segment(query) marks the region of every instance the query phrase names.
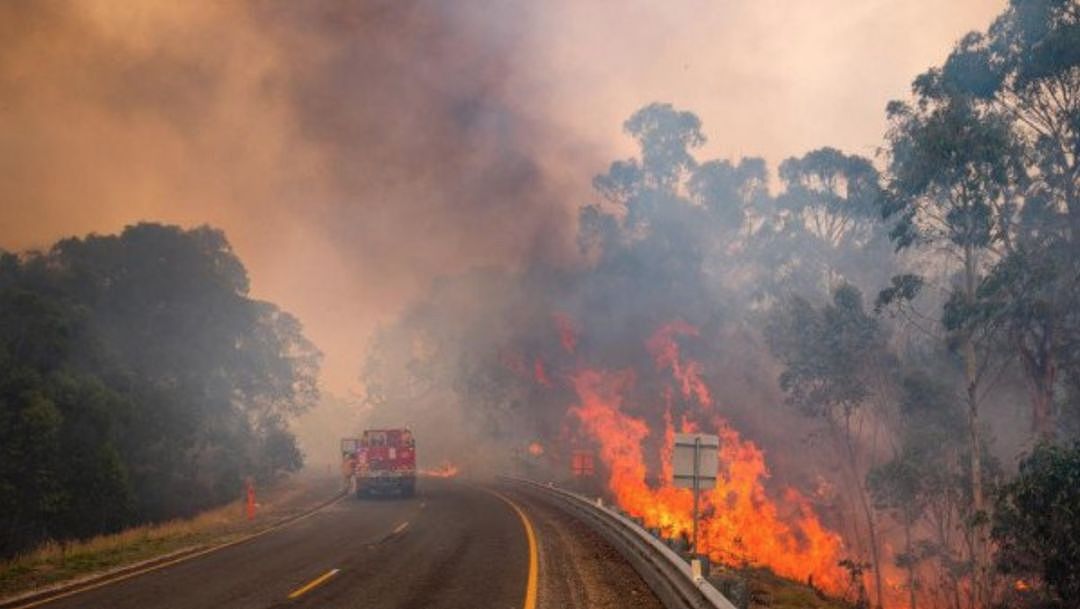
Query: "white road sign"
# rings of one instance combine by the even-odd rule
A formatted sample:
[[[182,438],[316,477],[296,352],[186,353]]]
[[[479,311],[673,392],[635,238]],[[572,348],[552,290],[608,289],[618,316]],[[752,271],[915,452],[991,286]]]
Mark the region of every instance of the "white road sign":
[[[675,434],[673,460],[673,482],[676,487],[689,488],[694,488],[695,472],[697,477],[699,489],[710,489],[715,488],[718,468],[718,457],[719,439],[717,435],[699,434]],[[695,468],[695,452],[697,464]]]

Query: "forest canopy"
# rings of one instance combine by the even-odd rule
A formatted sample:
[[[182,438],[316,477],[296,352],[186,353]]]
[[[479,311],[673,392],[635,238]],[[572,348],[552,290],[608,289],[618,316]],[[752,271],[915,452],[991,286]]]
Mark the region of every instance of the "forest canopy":
[[[0,255],[0,531],[0,554],[9,555],[45,540],[85,537],[134,524],[182,516],[237,498],[247,475],[263,480],[300,467],[303,458],[287,426],[288,419],[306,410],[317,398],[318,352],[304,336],[298,320],[271,304],[250,298],[246,271],[221,232],[207,227],[189,229],[141,223],[115,235],[63,239],[44,252]]]

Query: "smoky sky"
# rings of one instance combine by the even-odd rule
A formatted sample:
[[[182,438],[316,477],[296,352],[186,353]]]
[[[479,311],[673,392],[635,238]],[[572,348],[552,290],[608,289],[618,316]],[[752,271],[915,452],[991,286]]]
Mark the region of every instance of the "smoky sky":
[[[698,112],[710,137],[707,152],[726,157],[762,154],[774,166],[785,157],[827,144],[869,156],[881,142],[885,101],[905,94],[912,76],[943,58],[953,42],[969,29],[984,28],[1005,0],[912,1],[776,0],[651,2],[366,0],[354,2],[270,0],[258,2],[44,1],[0,3],[0,249],[40,248],[65,235],[115,231],[142,220],[222,227],[250,271],[254,293],[296,313],[326,356],[325,381],[336,392],[352,386],[369,335],[434,277],[478,266],[515,267],[535,259],[558,265],[580,264],[574,242],[575,209],[591,198],[589,180],[615,158],[631,153],[619,126],[635,109],[655,100]]]

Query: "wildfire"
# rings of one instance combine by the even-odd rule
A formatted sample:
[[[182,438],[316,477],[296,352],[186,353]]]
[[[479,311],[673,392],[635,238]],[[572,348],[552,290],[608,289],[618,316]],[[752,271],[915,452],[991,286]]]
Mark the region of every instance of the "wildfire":
[[[660,327],[646,343],[658,369],[671,371],[678,394],[699,406],[695,416],[681,415],[678,426],[683,432],[701,431],[719,434],[721,471],[716,487],[702,494],[699,524],[699,550],[716,562],[733,566],[765,566],[782,576],[801,581],[812,580],[817,587],[836,594],[844,592],[847,576],[838,565],[843,556],[843,539],[820,522],[807,499],[794,488],[783,489],[779,497],[768,497],[764,482],[770,476],[763,451],[751,441],[746,440],[721,417],[712,411],[712,393],[702,378],[702,365],[682,357],[675,337],[699,335],[695,327],[678,320]],[[609,474],[607,486],[622,509],[670,537],[688,536],[692,523],[692,492],[671,486],[671,447],[676,424],[672,415],[673,387],[664,390],[664,435],[660,454],[661,480],[658,485],[649,485],[646,448],[651,431],[645,420],[627,414],[623,409],[624,397],[637,379],[633,370],[609,371],[581,369],[570,380],[580,402],[571,411],[581,423],[582,430],[598,444],[598,453]]]
[[[845,576],[837,565],[842,557],[842,543],[839,536],[822,525],[803,496],[794,489],[786,489],[779,503],[766,496],[763,482],[769,475],[762,451],[752,442],[745,440],[720,417],[713,420],[721,439],[720,458],[724,468],[716,487],[702,496],[702,515],[699,526],[701,551],[715,561],[733,566],[756,565],[767,566],[780,575],[803,581],[812,578],[816,585],[830,592],[842,592]],[[666,536],[684,536],[691,528],[692,495],[689,490],[672,488],[668,477],[655,489],[646,483],[647,470],[643,442],[650,432],[645,421],[622,413],[622,394],[635,378],[630,370],[614,373],[585,370],[578,373],[572,381],[581,403],[573,411],[591,437],[599,443],[599,457],[610,472],[608,486],[619,505],[633,516],[641,517],[647,526],[660,528]],[[674,433],[669,417],[665,435]],[[670,465],[670,454],[662,454],[662,461]]]
[[[459,468],[448,460],[444,460],[437,468],[431,469],[423,469],[420,473],[424,476],[440,478],[451,478],[456,477],[459,473]]]
[[[529,454],[533,456],[538,457],[544,454],[544,449],[543,445],[538,442],[534,441],[528,445],[528,449]]]
[[[534,378],[537,383],[546,387],[551,387],[552,383],[547,373],[543,361],[539,358],[534,359]]]
[[[563,313],[554,313],[553,319],[559,334],[561,344],[568,354],[575,354],[578,341],[578,332],[571,317]]]
[[[681,335],[690,336],[698,336],[699,332],[697,328],[680,320],[676,320],[659,328],[648,340],[647,347],[654,359],[658,370],[671,369],[673,377],[678,381],[683,396],[689,398],[693,395],[701,405],[712,405],[711,393],[701,377],[702,367],[699,362],[691,360],[684,363],[680,357],[680,348],[674,337]]]

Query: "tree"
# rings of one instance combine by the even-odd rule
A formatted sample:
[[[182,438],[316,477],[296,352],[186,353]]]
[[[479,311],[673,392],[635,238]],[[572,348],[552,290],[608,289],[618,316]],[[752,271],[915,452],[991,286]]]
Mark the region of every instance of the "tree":
[[[962,39],[943,65],[942,76],[951,86],[967,95],[992,102],[1000,111],[1013,119],[1032,145],[1029,151],[1031,162],[1039,170],[1033,173],[1035,192],[1046,198],[1048,208],[1061,215],[1069,240],[1075,245],[1080,237],[1080,126],[1076,119],[1080,114],[1080,10],[1072,0],[1011,0],[1005,12],[995,20],[986,33],[972,32]]]
[[[317,397],[318,350],[304,337],[298,320],[271,304],[249,298],[246,273],[221,232],[205,227],[188,230],[154,224],[139,224],[115,235],[65,239],[45,253],[0,254],[0,495],[0,526],[5,532],[0,553],[7,555],[47,539],[68,539],[108,532],[132,523],[181,516],[234,499],[246,474],[268,479],[301,466],[301,456],[287,427],[289,419],[304,411]]]
[[[952,534],[957,517],[970,512],[970,502],[965,500],[962,460],[966,447],[963,413],[956,405],[947,385],[918,370],[907,374],[901,383],[899,440],[896,452],[891,460],[871,469],[867,475],[867,481],[876,509],[892,514],[904,529],[904,551],[895,556],[895,563],[908,573],[909,607],[916,607],[917,594],[922,585],[918,573],[918,563],[935,558],[938,564],[931,572],[946,583],[942,587],[952,591],[947,596],[954,609],[960,609],[960,561],[954,556]],[[918,538],[919,522],[925,522],[933,536],[927,540]]]
[[[877,320],[864,311],[860,292],[852,286],[844,285],[834,291],[832,304],[817,310],[805,299],[795,296],[773,313],[766,328],[766,336],[770,349],[785,367],[779,378],[780,387],[788,394],[788,401],[807,415],[825,420],[831,432],[836,447],[843,456],[849,483],[855,494],[867,528],[869,552],[873,565],[875,598],[879,607],[883,602],[880,544],[876,523],[867,489],[863,483],[865,463],[858,444],[870,417],[862,410],[872,395],[866,378],[882,374],[890,365],[886,347],[886,335]]]
[[[993,537],[999,546],[998,565],[1003,572],[1023,578],[1021,587],[1036,587],[1043,607],[1080,607],[1080,533],[1080,442],[1068,447],[1040,444],[1020,463],[1018,477],[1001,488],[994,517]]]
[[[887,226],[881,219],[880,202],[883,192],[880,175],[868,159],[827,147],[812,151],[801,157],[786,159],[778,170],[786,190],[775,200],[775,212],[768,217],[755,236],[754,250],[759,257],[772,258],[765,266],[774,270],[772,280],[785,290],[810,295],[820,294],[824,302],[840,284],[848,283],[872,289],[891,274],[894,263],[888,243]]]
[[[1033,428],[1043,439],[1052,440],[1056,433],[1055,399],[1059,368],[1063,367],[1072,383],[1080,376],[1080,326],[1070,313],[1078,291],[1080,236],[1080,103],[1080,9],[1071,0],[1013,0],[985,33],[974,32],[966,36],[951,53],[942,70],[943,80],[956,90],[994,108],[1013,123],[1024,144],[1017,157],[1027,168],[1024,182],[1018,185],[1023,191],[1022,227],[1015,247],[995,272],[996,295],[1003,301],[1002,319],[1008,322],[1009,339],[1018,354],[1031,387]]]
[[[955,268],[954,279],[942,288],[949,295],[941,318],[944,327],[963,360],[971,463],[971,489],[974,513],[971,525],[974,534],[973,559],[976,571],[973,592],[975,606],[985,606],[990,592],[986,526],[988,513],[982,476],[982,436],[979,405],[993,361],[994,343],[1001,324],[991,304],[980,298],[979,289],[993,263],[1001,257],[1004,249],[1009,247],[1016,206],[1012,189],[1023,169],[1016,165],[1015,142],[1008,119],[1000,114],[977,105],[972,98],[953,89],[938,70],[932,70],[915,80],[916,105],[897,102],[889,103],[889,195],[883,209],[884,216],[898,220],[890,235],[899,249],[922,246],[939,249],[948,255],[950,273]],[[882,293],[885,302],[898,294],[895,290]]]

